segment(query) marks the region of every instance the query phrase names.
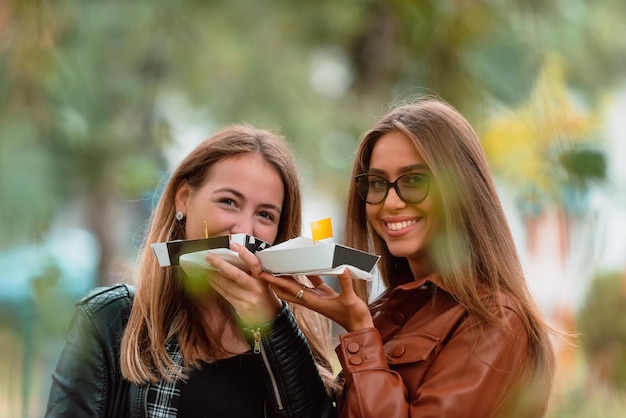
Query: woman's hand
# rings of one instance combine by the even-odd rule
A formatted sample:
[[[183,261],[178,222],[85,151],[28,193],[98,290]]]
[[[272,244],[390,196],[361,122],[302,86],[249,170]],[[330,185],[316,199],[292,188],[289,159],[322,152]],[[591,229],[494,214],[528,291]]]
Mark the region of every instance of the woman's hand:
[[[307,287],[298,282],[294,278],[274,276],[266,272],[260,273],[259,277],[268,282],[279,297],[285,300],[303,305],[325,316],[334,321],[350,332],[374,326],[373,321],[367,303],[357,296],[354,290],[350,272],[347,268],[338,277],[342,293],[338,293],[324,282],[319,276],[308,276],[314,287]]]
[[[214,267],[218,274],[207,274],[208,279],[212,287],[231,304],[243,322],[248,325],[265,323],[273,319],[282,310],[282,302],[266,282],[258,278],[263,269],[258,258],[242,245],[231,243],[231,250],[237,252],[240,258],[248,265],[250,272],[245,272],[216,255],[208,254],[205,259]]]

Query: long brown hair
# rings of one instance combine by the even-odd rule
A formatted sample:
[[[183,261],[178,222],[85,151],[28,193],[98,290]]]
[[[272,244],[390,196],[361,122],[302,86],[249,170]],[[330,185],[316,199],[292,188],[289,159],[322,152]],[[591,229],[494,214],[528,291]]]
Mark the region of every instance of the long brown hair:
[[[439,275],[443,287],[463,306],[487,323],[498,323],[503,315],[492,314],[490,301],[483,297],[485,290],[492,295],[506,293],[520,305],[524,322],[530,336],[529,353],[535,378],[543,382],[550,380],[555,368],[555,359],[550,337],[551,330],[531,296],[525,280],[512,235],[498,196],[483,149],[475,132],[469,123],[456,109],[438,98],[426,97],[393,108],[377,122],[373,128],[366,132],[356,152],[352,177],[368,171],[372,150],[378,139],[389,132],[398,131],[410,138],[431,172],[433,187],[440,211],[440,229],[431,247],[431,272]],[[349,191],[346,220],[345,241],[349,246],[381,254],[379,268],[382,280],[387,289],[372,305],[373,312],[379,310],[392,289],[401,284],[414,280],[406,258],[392,256],[383,239],[374,232],[367,219],[365,203],[358,195],[356,183],[352,182]],[[365,284],[355,283],[359,295],[367,301],[370,294]]]
[[[160,268],[149,244],[185,238],[185,230],[175,218],[175,195],[180,185],[185,181],[193,188],[199,187],[207,180],[206,173],[212,165],[226,158],[248,153],[258,153],[279,172],[284,186],[284,200],[275,244],[299,236],[301,231],[301,196],[296,166],[293,154],[284,138],[273,132],[244,125],[234,125],[223,128],[201,143],[184,158],[169,178],[150,220],[149,228],[138,264],[137,289],[128,323],[123,336],[121,348],[121,369],[125,378],[137,384],[154,383],[160,379],[185,378],[187,374],[178,371],[166,350],[166,343],[175,336],[180,347],[184,367],[198,366],[202,351],[216,357],[225,351],[217,334],[208,337],[196,317],[194,306],[181,282],[181,273],[178,267]],[[333,384],[330,356],[330,322],[314,312],[290,305],[298,323],[310,345],[323,378],[330,388]]]

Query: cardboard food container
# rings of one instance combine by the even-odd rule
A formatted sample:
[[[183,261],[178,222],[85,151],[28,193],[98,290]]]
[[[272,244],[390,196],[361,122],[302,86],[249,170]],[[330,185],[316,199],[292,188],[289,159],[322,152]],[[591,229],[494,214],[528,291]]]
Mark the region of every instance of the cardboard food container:
[[[346,268],[350,269],[356,277],[368,280],[373,278],[372,273],[380,257],[379,256],[338,244],[322,242],[315,243],[310,238],[299,237],[266,249],[256,254],[266,271],[276,275],[312,274],[317,275],[338,275]]]
[[[254,253],[270,246],[270,244],[255,237],[245,234],[231,234],[229,235],[220,236],[191,240],[178,240],[150,244],[161,268],[162,267],[177,266],[181,265],[181,258],[193,263],[199,261],[207,264],[202,253],[209,251],[213,252],[221,256],[231,263],[237,263],[236,259],[243,264],[236,253],[230,250],[230,245],[232,242],[240,244],[244,246],[250,251]]]

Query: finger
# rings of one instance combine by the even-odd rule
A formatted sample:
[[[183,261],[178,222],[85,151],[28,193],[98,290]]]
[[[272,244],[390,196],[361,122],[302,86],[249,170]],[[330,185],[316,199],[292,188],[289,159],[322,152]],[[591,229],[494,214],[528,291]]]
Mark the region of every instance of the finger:
[[[316,287],[320,285],[325,284],[325,281],[320,277],[322,276],[314,275],[310,275],[312,276],[307,276],[307,277],[313,286]]]
[[[282,299],[290,301],[296,301],[295,296],[299,290],[304,288],[304,285],[298,282],[291,276],[286,277],[282,276],[280,277],[274,276],[266,272],[264,272],[259,275],[259,278],[265,281],[270,284],[275,293]]]
[[[245,282],[250,275],[242,270],[238,267],[223,259],[217,255],[208,253],[206,256],[206,259],[216,270],[222,274],[225,278],[235,282]]]
[[[275,276],[267,272],[263,272],[259,274],[259,278],[285,291],[289,292],[295,289],[295,292],[304,285],[296,281],[294,277],[290,276]]]
[[[226,297],[227,295],[231,298],[240,294],[242,289],[247,288],[249,284],[245,279],[250,277],[249,275],[227,261],[216,255],[212,254],[207,254],[206,259],[213,267],[217,273],[210,279],[213,286],[222,296]]]
[[[223,297],[230,301],[231,296],[230,293],[223,283],[225,279],[223,275],[218,271],[209,271],[206,277],[209,284],[215,291]]]
[[[271,284],[279,284],[282,280],[271,274],[267,272],[261,272],[263,273],[259,274],[259,278]]]
[[[297,300],[302,301],[303,298],[305,293],[306,287],[302,287],[294,295]]]
[[[221,273],[228,271],[228,267],[234,267],[229,263],[227,262],[217,255],[208,253],[205,257],[206,261],[214,268]]]
[[[343,292],[345,294],[346,291],[353,291],[353,281],[350,270],[346,268],[342,273],[338,275],[338,281],[342,290],[342,294]]]
[[[243,245],[236,243],[231,243],[230,249],[238,254],[241,259],[247,264],[253,276],[257,277],[263,270],[259,259]]]

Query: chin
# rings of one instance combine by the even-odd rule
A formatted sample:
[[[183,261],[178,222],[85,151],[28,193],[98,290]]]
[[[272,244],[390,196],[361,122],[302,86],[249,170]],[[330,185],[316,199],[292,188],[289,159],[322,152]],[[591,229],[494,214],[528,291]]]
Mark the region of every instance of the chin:
[[[388,246],[388,248],[391,254],[396,257],[401,257],[410,258],[414,256],[415,254],[419,252],[419,249],[414,247],[410,248],[406,246],[392,245],[393,246]]]

